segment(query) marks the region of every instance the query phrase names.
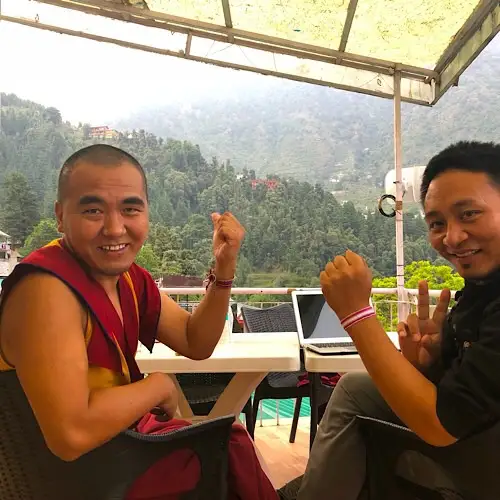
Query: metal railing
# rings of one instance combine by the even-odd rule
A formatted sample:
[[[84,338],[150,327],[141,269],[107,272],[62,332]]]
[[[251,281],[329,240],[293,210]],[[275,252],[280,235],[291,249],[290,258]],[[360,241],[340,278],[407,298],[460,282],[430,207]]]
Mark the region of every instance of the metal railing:
[[[241,305],[246,304],[261,308],[270,307],[291,300],[270,300],[267,298],[261,301],[253,299],[249,300],[250,296],[262,295],[279,296],[290,296],[293,291],[298,290],[313,290],[313,288],[284,288],[264,287],[260,288],[238,287],[231,290],[232,296],[247,296],[241,300],[232,297],[232,303],[236,302]],[[385,319],[384,323],[391,329],[396,327],[398,315],[398,305],[403,302],[397,300],[397,288],[372,288],[372,294],[373,306],[378,315],[382,315]],[[160,289],[174,298],[188,310],[192,310],[199,302],[199,299],[189,300],[188,296],[200,296],[204,295],[206,291],[204,287],[171,287]],[[418,293],[418,289],[406,289],[409,299],[406,303],[409,307],[410,311],[415,311]],[[441,292],[440,290],[429,290],[429,294],[431,298],[431,304],[438,298]],[[389,297],[386,299],[382,298],[381,296]],[[453,296],[455,292],[451,292]]]
[[[286,288],[282,287],[276,288],[271,287],[267,288],[236,287],[231,290],[231,295],[260,295],[264,294],[273,295],[288,295],[297,290],[315,290],[318,288],[302,288],[296,287]],[[204,295],[206,291],[204,287],[172,287],[168,288],[161,288],[161,290],[170,294],[171,295]],[[388,295],[397,294],[397,288],[372,288],[372,295]],[[429,290],[430,297],[439,297],[441,290]],[[418,296],[418,290],[416,289],[405,289],[410,296]]]

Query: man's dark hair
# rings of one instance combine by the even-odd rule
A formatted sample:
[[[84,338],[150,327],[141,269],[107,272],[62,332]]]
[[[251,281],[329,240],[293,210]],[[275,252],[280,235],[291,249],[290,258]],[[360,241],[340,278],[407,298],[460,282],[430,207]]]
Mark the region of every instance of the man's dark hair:
[[[72,154],[64,163],[60,171],[58,181],[57,198],[60,202],[64,197],[68,182],[72,172],[79,162],[84,161],[98,165],[109,166],[117,166],[124,163],[128,163],[135,167],[139,172],[143,180],[147,200],[148,198],[148,189],[146,176],[143,168],[137,159],[122,149],[106,144],[95,144],[83,148]]]
[[[420,191],[421,203],[424,204],[430,183],[439,175],[449,170],[460,170],[487,174],[492,181],[500,187],[500,144],[472,141],[462,141],[448,147],[433,157],[428,164],[423,174]]]

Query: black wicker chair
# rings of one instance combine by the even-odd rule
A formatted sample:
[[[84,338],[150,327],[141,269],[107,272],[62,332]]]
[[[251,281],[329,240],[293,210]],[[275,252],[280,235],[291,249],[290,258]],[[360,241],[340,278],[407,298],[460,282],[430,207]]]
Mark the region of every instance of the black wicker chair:
[[[428,445],[407,428],[368,417],[356,417],[367,447],[367,488],[370,500],[498,500],[500,496],[500,422],[490,428],[447,447],[435,447]],[[441,472],[439,480],[434,480],[429,472],[434,467],[439,467]],[[418,478],[415,472],[420,463],[427,465],[427,473],[421,472]],[[441,480],[441,476],[445,477],[446,481]]]
[[[185,495],[186,500],[210,500],[227,498],[227,477],[228,441],[234,417],[229,416],[195,425],[163,435],[146,436],[133,431],[125,431],[107,443],[72,462],[66,462],[56,457],[48,448],[15,372],[16,371],[0,372],[0,500],[123,500],[135,480],[161,458],[178,449],[191,449],[198,455],[201,465],[201,477],[195,490]]]
[[[324,405],[329,399],[333,389],[320,383],[303,385],[297,388],[298,377],[306,372],[304,367],[300,372],[275,372],[268,374],[264,380],[260,383],[255,392],[253,402],[253,421],[256,422],[260,401],[267,399],[296,399],[295,409],[289,441],[294,442],[299,417],[302,398],[309,397],[312,405],[316,402],[316,410],[311,412],[311,442],[313,441],[319,420],[317,408]],[[296,332],[297,328],[293,306],[288,303],[266,308],[258,308],[247,306],[242,306],[241,311],[244,322],[244,329],[248,332]]]

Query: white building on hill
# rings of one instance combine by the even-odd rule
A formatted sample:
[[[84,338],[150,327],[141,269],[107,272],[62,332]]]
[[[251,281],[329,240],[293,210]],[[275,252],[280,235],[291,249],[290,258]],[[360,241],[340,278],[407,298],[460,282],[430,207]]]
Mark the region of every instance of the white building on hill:
[[[11,238],[8,234],[0,230],[0,280],[4,278],[10,274],[17,263],[17,259],[18,255],[16,251],[12,250],[10,242]]]

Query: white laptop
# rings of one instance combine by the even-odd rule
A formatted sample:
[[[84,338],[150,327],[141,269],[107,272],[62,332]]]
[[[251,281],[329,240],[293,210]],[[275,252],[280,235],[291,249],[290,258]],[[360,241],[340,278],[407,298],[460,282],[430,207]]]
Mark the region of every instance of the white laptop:
[[[353,342],[341,325],[339,318],[326,302],[321,290],[315,289],[313,290],[297,290],[292,292],[292,300],[297,326],[297,331],[300,345],[303,347],[320,354],[332,354],[336,355],[347,354],[356,354],[357,350]],[[397,333],[389,333],[388,335],[394,343],[397,342]]]

